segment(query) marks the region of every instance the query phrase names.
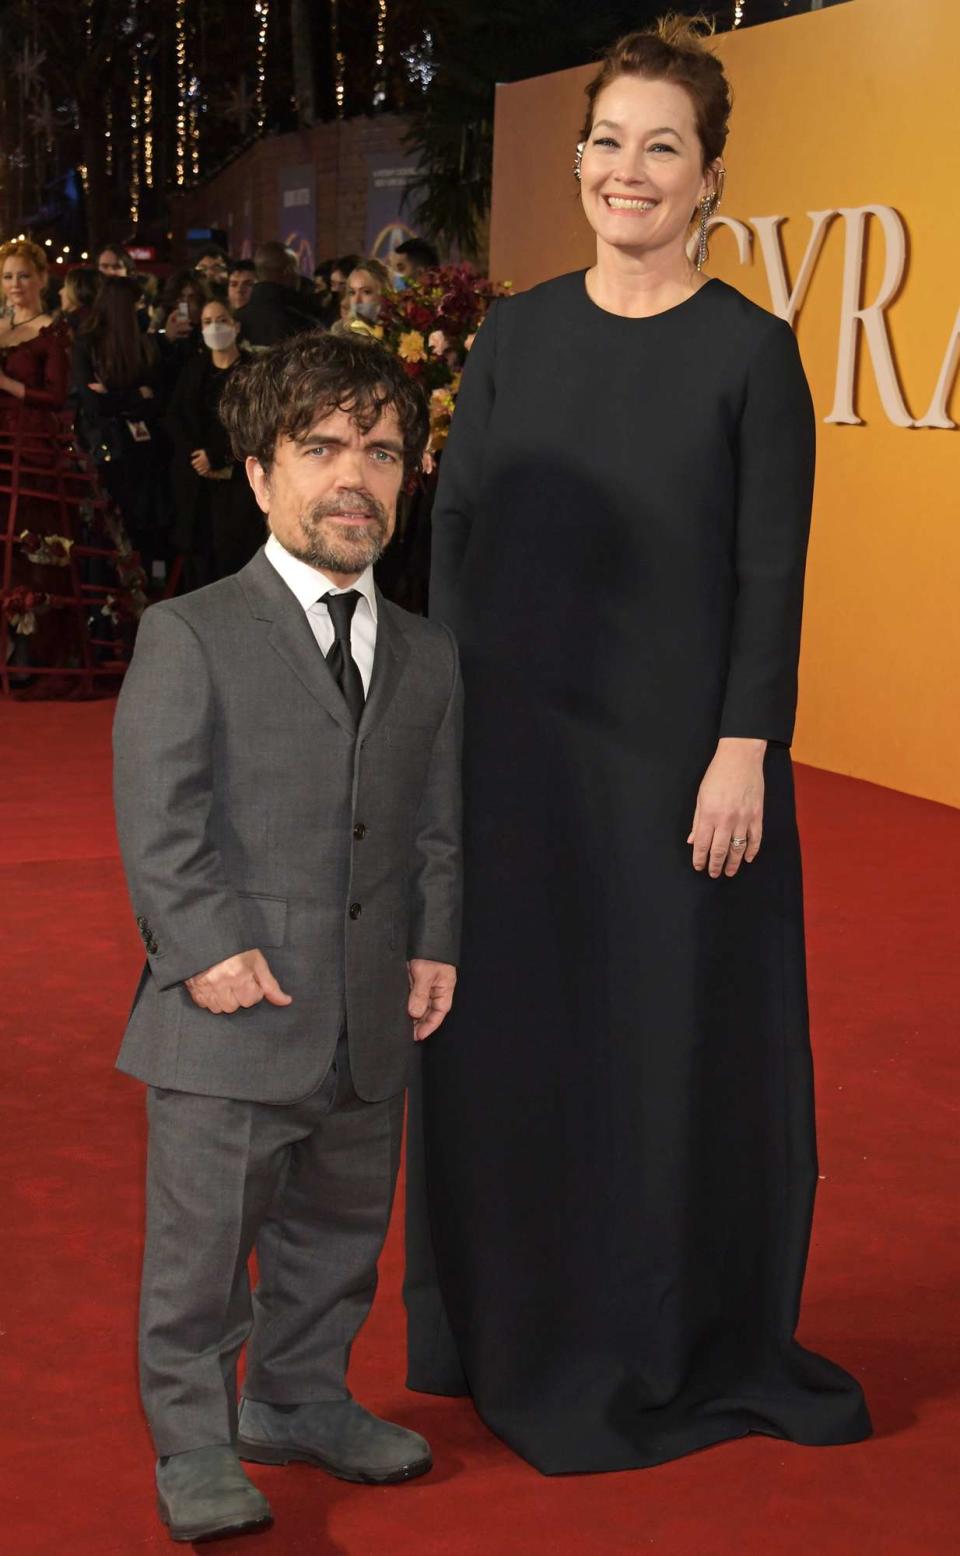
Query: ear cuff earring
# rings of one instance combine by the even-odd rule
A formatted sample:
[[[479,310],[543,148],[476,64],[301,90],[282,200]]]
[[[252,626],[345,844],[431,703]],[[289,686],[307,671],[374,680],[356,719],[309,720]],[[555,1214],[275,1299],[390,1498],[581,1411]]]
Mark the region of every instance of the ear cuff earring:
[[[573,172],[578,183],[582,176],[581,172],[582,158],[585,147],[585,142],[581,141],[576,147]]]

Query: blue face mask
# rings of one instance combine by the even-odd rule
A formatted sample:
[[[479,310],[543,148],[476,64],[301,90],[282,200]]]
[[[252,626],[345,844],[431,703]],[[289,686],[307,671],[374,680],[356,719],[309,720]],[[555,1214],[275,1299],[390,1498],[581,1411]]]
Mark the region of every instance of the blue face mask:
[[[395,275],[393,279],[393,284],[394,290],[398,292],[406,289],[406,278],[403,276]]]

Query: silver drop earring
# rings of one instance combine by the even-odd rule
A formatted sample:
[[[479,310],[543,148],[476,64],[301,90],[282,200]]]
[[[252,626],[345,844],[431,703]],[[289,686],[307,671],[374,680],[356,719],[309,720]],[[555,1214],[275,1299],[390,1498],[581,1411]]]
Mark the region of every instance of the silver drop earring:
[[[715,174],[716,186],[713,194],[705,196],[699,207],[700,213],[696,261],[697,272],[702,271],[708,256],[707,229],[709,221],[720,205],[724,189],[726,172],[725,167],[718,167]]]
[[[579,142],[576,147],[574,166],[574,174],[578,182],[581,181],[582,175],[581,170],[582,158],[585,147],[585,142]]]
[[[700,203],[700,214],[696,260],[696,269],[701,272],[708,256],[707,232],[708,221],[714,208],[714,201],[712,197],[707,197]]]

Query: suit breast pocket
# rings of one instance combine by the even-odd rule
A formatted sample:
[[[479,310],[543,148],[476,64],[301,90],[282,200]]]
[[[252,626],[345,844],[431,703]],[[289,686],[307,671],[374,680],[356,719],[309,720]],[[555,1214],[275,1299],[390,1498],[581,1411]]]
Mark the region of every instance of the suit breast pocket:
[[[241,890],[236,893],[240,901],[243,922],[250,935],[249,943],[241,949],[261,949],[265,947],[279,948],[283,945],[286,937],[287,899],[279,896],[260,894]]]

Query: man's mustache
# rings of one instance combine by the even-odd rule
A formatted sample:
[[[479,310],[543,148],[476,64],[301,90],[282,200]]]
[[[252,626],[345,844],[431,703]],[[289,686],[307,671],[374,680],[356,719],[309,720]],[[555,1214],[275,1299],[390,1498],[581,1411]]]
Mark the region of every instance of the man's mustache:
[[[371,497],[358,497],[347,506],[342,500],[333,500],[321,501],[313,504],[306,515],[308,522],[315,522],[325,517],[355,517],[360,514],[377,520],[381,528],[385,527],[386,515],[383,506]]]

